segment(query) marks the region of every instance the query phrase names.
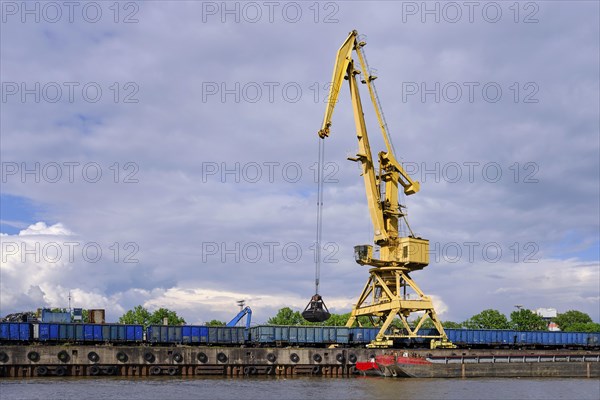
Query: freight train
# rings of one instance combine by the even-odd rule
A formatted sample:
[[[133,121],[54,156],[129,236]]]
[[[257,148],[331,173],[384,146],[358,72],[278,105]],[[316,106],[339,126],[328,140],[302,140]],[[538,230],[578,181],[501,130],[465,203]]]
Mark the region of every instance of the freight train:
[[[223,346],[247,346],[257,347],[286,346],[323,347],[334,345],[345,347],[363,347],[375,339],[380,328],[316,326],[286,326],[260,325],[251,327],[201,326],[188,325],[178,326],[152,325],[145,329],[140,325],[115,324],[8,322],[0,322],[0,344],[31,343],[60,344],[70,343],[89,344],[174,345]],[[571,348],[600,349],[600,332],[589,333],[585,332],[522,331],[510,330],[457,329],[445,329],[448,339],[461,348]],[[429,347],[429,339],[417,338],[398,341],[398,347]],[[435,335],[435,330],[422,329],[418,332],[422,335]]]

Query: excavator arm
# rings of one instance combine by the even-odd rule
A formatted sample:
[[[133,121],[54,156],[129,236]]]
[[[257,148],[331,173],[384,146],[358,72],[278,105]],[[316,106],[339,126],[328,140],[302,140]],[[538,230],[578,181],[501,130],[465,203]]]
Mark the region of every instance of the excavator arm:
[[[245,316],[247,316],[246,321],[246,326],[245,324],[246,330],[250,328],[252,312],[251,308],[248,306],[244,308],[243,308],[234,318],[225,325],[228,327],[232,327],[236,326],[241,319]]]

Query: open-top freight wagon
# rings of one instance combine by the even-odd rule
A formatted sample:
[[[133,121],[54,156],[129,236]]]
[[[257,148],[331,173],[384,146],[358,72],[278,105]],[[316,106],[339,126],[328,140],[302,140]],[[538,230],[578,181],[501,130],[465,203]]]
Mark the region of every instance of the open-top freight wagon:
[[[223,346],[243,346],[266,347],[273,346],[325,347],[332,345],[343,347],[361,347],[371,343],[379,332],[379,328],[358,327],[354,328],[323,326],[258,325],[249,328],[241,327],[184,325],[180,326],[152,325],[145,330],[142,325],[113,324],[63,323],[0,322],[0,343],[43,343],[52,344],[75,343],[96,343],[172,345]],[[460,348],[572,348],[595,349],[600,348],[600,332],[570,332],[464,329],[445,329],[448,339]],[[430,347],[427,339],[399,339],[395,344],[399,347]],[[418,334],[425,336],[430,332],[426,329],[421,329]]]

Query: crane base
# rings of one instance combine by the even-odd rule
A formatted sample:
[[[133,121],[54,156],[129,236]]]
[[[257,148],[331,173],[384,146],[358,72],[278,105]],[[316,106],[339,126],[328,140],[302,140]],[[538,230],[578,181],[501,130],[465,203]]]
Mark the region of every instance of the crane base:
[[[453,349],[457,348],[457,346],[448,340],[443,339],[441,340],[431,340],[430,344],[430,348],[433,349],[440,348],[449,349]]]
[[[365,346],[368,348],[386,348],[393,347],[393,340],[375,340]]]

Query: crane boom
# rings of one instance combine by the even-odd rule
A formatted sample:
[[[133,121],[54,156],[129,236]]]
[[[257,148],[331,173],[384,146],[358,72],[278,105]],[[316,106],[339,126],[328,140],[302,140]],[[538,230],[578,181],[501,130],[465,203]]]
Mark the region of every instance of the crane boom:
[[[347,73],[348,64],[352,61],[352,53],[358,33],[354,29],[338,50],[336,57],[326,109],[321,129],[319,131],[319,136],[322,138],[329,136],[329,128],[331,125],[331,120],[342,84],[343,80]]]
[[[418,192],[420,187],[419,182],[413,181],[403,168],[396,160],[386,126],[383,120],[383,114],[374,89],[372,81],[376,78],[369,74],[365,57],[361,49],[367,43],[358,41],[358,33],[355,29],[349,35],[337,52],[326,109],[321,128],[318,132],[319,137],[323,139],[329,136],[333,112],[337,103],[340,89],[345,78],[349,81],[357,137],[359,146],[357,156],[351,160],[361,162],[370,214],[374,229],[375,243],[384,244],[398,236],[397,224],[385,217],[391,213],[402,216],[399,207],[395,206],[398,202],[397,191],[398,183],[403,186],[405,195],[410,195]],[[357,52],[363,75],[367,76],[362,82],[367,84],[372,102],[374,106],[386,147],[387,151],[379,153],[380,164],[384,169],[383,180],[386,197],[384,201],[381,200],[380,180],[377,176],[367,133],[361,101],[356,76],[362,72],[354,68],[353,51]],[[384,209],[389,205],[390,210]]]
[[[435,312],[431,298],[425,295],[408,274],[425,267],[429,264],[429,240],[416,237],[408,224],[403,208],[399,203],[398,189],[401,185],[405,195],[416,194],[420,188],[419,182],[413,181],[396,159],[379,100],[373,82],[376,78],[370,74],[362,47],[367,43],[358,40],[358,33],[355,29],[349,35],[337,52],[324,118],[318,135],[322,141],[329,136],[333,112],[336,106],[343,79],[348,79],[358,143],[358,154],[349,160],[360,162],[368,206],[374,232],[374,243],[379,246],[379,258],[373,257],[373,245],[355,246],[355,257],[358,264],[371,266],[369,278],[347,323],[348,328],[361,321],[357,317],[366,316],[376,326],[381,327],[376,340],[372,343],[372,347],[386,347],[393,343],[393,338],[405,338],[426,337],[440,340],[432,342],[432,346],[452,347]],[[387,150],[378,153],[379,171],[376,171],[369,141],[358,85],[357,76],[362,73],[364,77],[361,82],[367,85]],[[407,319],[410,313],[424,311],[433,323],[439,334],[428,336],[420,336],[418,331],[425,319],[421,318],[416,327],[411,327]],[[388,330],[396,316],[400,318],[403,330],[390,334]],[[402,237],[399,231],[400,222],[405,223],[410,235]],[[353,52],[357,53],[360,69],[355,68]],[[407,289],[411,290],[416,296],[407,293]]]
[[[232,327],[236,326],[241,319],[245,316],[247,316],[246,321],[246,326],[245,324],[246,330],[250,328],[252,312],[251,307],[247,306],[241,310],[233,319],[226,324],[227,327]]]

